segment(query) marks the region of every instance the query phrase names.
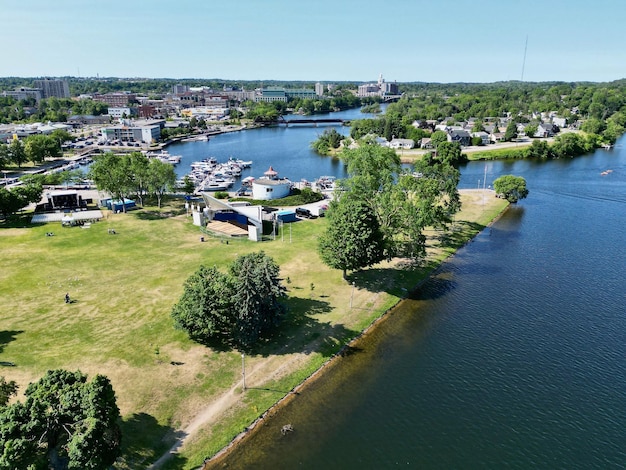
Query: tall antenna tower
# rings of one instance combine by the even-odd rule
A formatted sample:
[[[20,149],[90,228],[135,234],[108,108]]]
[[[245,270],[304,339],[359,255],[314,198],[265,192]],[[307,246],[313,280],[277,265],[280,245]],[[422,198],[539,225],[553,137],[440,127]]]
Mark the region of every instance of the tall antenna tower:
[[[526,38],[524,51],[522,67],[521,76],[521,80],[523,83],[524,77],[524,73],[526,57],[528,41],[528,36],[527,34]]]

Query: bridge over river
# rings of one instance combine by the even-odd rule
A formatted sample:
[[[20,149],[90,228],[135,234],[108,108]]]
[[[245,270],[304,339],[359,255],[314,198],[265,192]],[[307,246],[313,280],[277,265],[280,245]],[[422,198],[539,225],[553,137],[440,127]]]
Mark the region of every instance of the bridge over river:
[[[350,120],[340,119],[327,118],[323,118],[299,119],[284,119],[284,117],[280,116],[277,122],[280,125],[290,126],[291,125],[309,126],[328,125],[337,125],[341,126],[350,124]]]

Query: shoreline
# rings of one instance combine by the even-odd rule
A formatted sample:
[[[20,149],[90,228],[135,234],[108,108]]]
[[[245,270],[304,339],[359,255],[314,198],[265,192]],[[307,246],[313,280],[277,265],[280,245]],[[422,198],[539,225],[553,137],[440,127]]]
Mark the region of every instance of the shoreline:
[[[456,255],[458,251],[466,246],[477,236],[486,229],[492,226],[510,207],[509,203],[481,230],[475,233],[450,253],[443,257],[438,264],[434,267],[415,285],[411,288],[393,305],[383,311],[377,316],[362,330],[353,338],[332,355],[314,371],[293,388],[283,397],[275,403],[232,439],[228,444],[215,454],[205,460],[200,470],[209,470],[219,465],[247,439],[257,432],[261,424],[270,419],[282,408],[302,393],[325,373],[329,367],[334,366],[352,348],[357,347],[363,339],[391,317],[391,313],[400,307],[402,303],[441,270],[447,261]],[[459,190],[466,192],[478,191],[473,189]]]

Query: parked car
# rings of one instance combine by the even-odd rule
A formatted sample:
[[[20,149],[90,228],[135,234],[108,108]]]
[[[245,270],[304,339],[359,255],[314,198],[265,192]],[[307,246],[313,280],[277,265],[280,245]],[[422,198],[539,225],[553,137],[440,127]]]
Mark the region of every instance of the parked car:
[[[314,219],[318,217],[318,216],[313,214],[309,209],[299,207],[295,209],[295,212],[297,216],[303,218]]]

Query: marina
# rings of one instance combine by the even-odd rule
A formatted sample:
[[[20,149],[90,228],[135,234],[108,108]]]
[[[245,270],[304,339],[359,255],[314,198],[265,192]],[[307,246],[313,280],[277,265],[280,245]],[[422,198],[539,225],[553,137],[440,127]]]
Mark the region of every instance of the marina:
[[[209,157],[199,161],[195,161],[190,164],[191,171],[186,175],[193,183],[197,193],[208,191],[226,191],[233,187],[235,183],[241,176],[244,169],[250,168],[252,161],[245,161],[231,157],[225,162],[219,163],[215,157]],[[179,181],[179,185],[184,183],[184,178]],[[250,176],[245,181],[250,182]]]

